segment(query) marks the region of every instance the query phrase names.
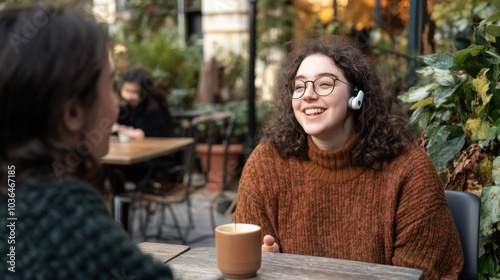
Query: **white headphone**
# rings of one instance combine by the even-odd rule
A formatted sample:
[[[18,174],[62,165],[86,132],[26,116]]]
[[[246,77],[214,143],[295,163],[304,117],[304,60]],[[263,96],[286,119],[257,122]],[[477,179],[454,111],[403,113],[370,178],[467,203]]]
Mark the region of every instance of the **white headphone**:
[[[364,92],[361,90],[357,90],[357,88],[355,88],[354,91],[357,91],[356,96],[350,97],[350,99],[348,101],[348,107],[353,110],[359,110],[361,107],[364,97]]]

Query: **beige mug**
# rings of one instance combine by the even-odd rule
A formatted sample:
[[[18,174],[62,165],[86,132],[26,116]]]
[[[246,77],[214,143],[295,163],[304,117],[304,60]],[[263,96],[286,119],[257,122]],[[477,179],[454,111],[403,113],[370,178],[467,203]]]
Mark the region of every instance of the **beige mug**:
[[[119,131],[118,133],[118,137],[120,142],[128,142],[130,141],[130,137],[129,132],[125,131]]]
[[[254,277],[261,266],[262,253],[261,249],[262,243],[262,232],[261,227],[254,224],[234,223],[217,226],[215,230],[215,236],[216,258],[218,268],[222,273],[225,278],[237,279]]]

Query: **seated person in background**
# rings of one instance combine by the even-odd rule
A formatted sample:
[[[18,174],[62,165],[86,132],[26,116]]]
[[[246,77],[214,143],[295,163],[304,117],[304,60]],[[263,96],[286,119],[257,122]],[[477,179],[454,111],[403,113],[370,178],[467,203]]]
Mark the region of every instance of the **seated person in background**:
[[[415,268],[425,271],[425,279],[457,279],[464,261],[459,236],[446,201],[443,186],[429,157],[424,150],[415,144],[405,116],[393,112],[391,95],[385,92],[371,60],[349,39],[338,36],[327,36],[318,38],[310,38],[293,45],[293,50],[286,59],[278,89],[274,98],[276,113],[267,125],[261,142],[254,150],[246,163],[239,183],[237,204],[233,222],[258,224],[263,230],[263,251],[288,253],[337,258]]]
[[[166,97],[162,93],[147,70],[141,67],[131,67],[123,76],[120,91],[120,112],[118,120],[118,132],[127,132],[131,139],[141,139],[145,137],[174,137],[174,128]],[[182,153],[177,153],[172,156],[167,156],[149,161],[128,166],[120,166],[116,168],[120,170],[125,180],[137,183],[144,179],[148,172],[152,172],[150,179],[161,179],[166,177],[169,170],[176,166],[180,166],[182,159]]]
[[[124,231],[110,216],[100,189],[92,183],[98,178],[99,158],[108,152],[112,125],[118,117],[118,103],[113,89],[114,77],[114,67],[110,60],[108,49],[109,38],[106,27],[97,23],[90,13],[80,8],[65,6],[57,7],[38,3],[32,6],[5,7],[0,13],[0,203],[0,219],[6,222],[8,217],[16,217],[17,221],[8,221],[15,224],[15,243],[7,242],[7,230],[4,223],[0,232],[0,252],[4,253],[0,273],[0,279],[117,279],[123,275],[135,279],[173,279],[171,269],[141,252]],[[27,24],[32,24],[38,30],[28,38],[22,37]],[[14,248],[15,262],[10,265],[5,256]],[[8,198],[15,202],[15,208],[10,213],[7,208]],[[16,35],[23,40],[8,40]]]
[[[169,110],[167,100],[154,82],[147,70],[141,67],[133,67],[124,74],[120,94],[121,99],[120,114],[118,122],[120,124],[119,131],[127,131],[132,139],[140,139],[146,136],[151,137],[174,137],[172,119]]]

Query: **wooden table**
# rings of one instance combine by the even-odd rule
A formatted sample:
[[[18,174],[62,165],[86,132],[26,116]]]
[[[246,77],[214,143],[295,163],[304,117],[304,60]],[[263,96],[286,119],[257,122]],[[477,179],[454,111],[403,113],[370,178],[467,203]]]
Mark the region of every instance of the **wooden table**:
[[[424,279],[424,275],[422,271],[415,269],[385,265],[328,258],[299,255],[276,253],[263,253],[261,267],[253,279],[257,280],[262,279],[292,280],[297,279],[313,279],[317,280],[326,279],[354,279],[358,280],[363,279],[382,279],[386,280],[395,279]],[[176,279],[192,280],[205,279],[224,279],[216,266],[215,248],[194,248],[170,261],[167,265],[172,269]]]
[[[185,245],[171,244],[158,243],[150,242],[143,242],[138,244],[139,249],[145,253],[150,255],[157,260],[163,263],[165,263],[190,250],[190,247]]]
[[[110,145],[108,153],[100,160],[103,164],[111,166],[116,165],[129,165],[150,160],[156,158],[172,154],[180,150],[187,149],[194,143],[194,139],[189,137],[174,138],[172,137],[146,137],[140,140],[131,140],[128,142],[120,142],[116,136],[110,139]],[[122,224],[127,231],[128,225],[127,221],[128,217],[128,200],[119,198],[115,193],[113,201],[114,214],[115,220]],[[113,192],[120,192],[117,186],[113,186],[114,178],[112,177],[115,173],[111,172],[109,174]],[[193,161],[186,157],[187,169],[189,173]],[[144,181],[148,180],[148,175],[145,175]],[[122,214],[122,204],[126,205],[125,206]]]
[[[185,149],[194,142],[194,139],[189,137],[175,138],[147,137],[140,140],[131,140],[128,142],[119,142],[118,138],[112,137],[110,140],[109,152],[101,159],[101,163],[105,164],[120,165],[128,165],[149,160],[174,153],[180,150]]]

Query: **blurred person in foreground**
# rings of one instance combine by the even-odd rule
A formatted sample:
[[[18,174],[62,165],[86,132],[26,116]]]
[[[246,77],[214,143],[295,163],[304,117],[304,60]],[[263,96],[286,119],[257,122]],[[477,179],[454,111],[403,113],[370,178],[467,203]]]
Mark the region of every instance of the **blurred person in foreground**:
[[[233,222],[258,224],[263,230],[263,251],[328,257],[422,269],[425,273],[425,279],[457,279],[464,261],[459,236],[446,201],[443,186],[429,157],[424,150],[415,144],[404,116],[393,112],[391,95],[385,92],[370,58],[363,54],[356,44],[346,38],[338,36],[327,36],[307,39],[292,45],[292,50],[287,58],[275,97],[275,114],[266,127],[261,143],[255,149],[246,163],[239,184],[237,205]]]
[[[141,252],[117,223],[111,218],[100,192],[92,183],[98,173],[99,165],[98,160],[107,153],[112,126],[118,115],[117,100],[113,91],[114,71],[108,52],[108,33],[104,26],[96,22],[90,13],[76,6],[53,6],[41,5],[8,7],[0,12],[0,201],[0,217],[2,224],[0,231],[0,251],[3,257],[0,266],[0,279],[117,279],[123,277],[138,279],[173,279],[170,269]],[[7,202],[16,207],[8,209]],[[8,217],[18,219],[11,222]]]

